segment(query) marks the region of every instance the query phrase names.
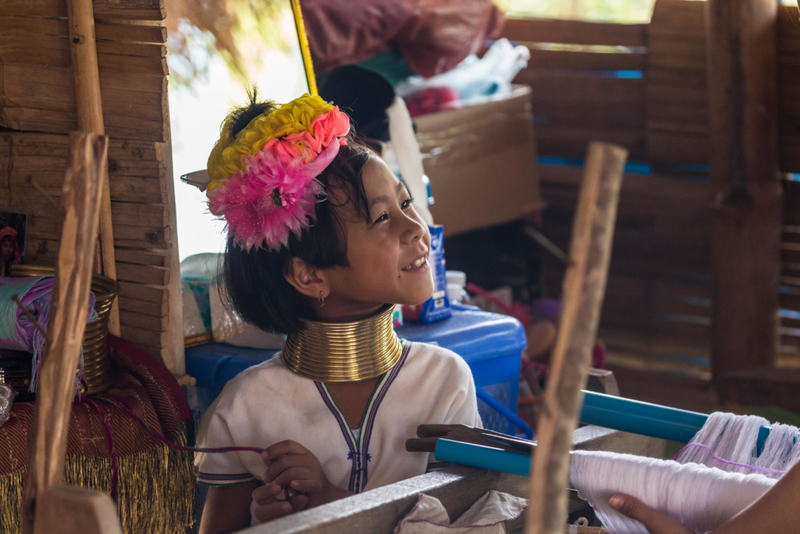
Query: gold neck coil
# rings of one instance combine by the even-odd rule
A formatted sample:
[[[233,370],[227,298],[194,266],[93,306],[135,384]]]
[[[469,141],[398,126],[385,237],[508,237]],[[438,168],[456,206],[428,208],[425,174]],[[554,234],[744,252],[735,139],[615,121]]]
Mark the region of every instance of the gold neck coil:
[[[305,320],[303,328],[288,335],[282,356],[288,368],[299,375],[321,382],[343,382],[364,380],[380,376],[392,368],[402,357],[402,345],[393,328],[393,305],[388,306],[375,315],[363,320],[347,323],[327,323]]]

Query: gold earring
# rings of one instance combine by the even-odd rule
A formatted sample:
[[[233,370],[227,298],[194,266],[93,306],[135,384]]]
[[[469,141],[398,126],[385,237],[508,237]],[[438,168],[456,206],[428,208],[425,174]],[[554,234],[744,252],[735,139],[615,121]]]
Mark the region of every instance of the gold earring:
[[[324,295],[323,291],[320,291],[319,295],[319,303],[321,308],[324,307],[325,303]]]

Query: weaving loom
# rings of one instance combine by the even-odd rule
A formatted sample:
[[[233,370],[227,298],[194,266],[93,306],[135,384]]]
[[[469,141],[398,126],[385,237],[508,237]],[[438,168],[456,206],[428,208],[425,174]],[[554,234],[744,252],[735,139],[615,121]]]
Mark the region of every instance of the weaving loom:
[[[715,413],[710,416],[586,392],[582,420],[596,418],[599,404],[610,427],[683,442],[694,424],[702,422],[702,428],[695,427],[690,442],[670,461],[605,451],[573,451],[570,475],[571,483],[590,504],[605,527],[611,534],[648,534],[643,525],[618,513],[608,505],[609,498],[618,492],[632,495],[651,507],[664,511],[700,533],[715,529],[750,505],[769,489],[779,477],[800,459],[800,430],[789,425],[771,424],[762,417]],[[409,441],[408,447],[435,446],[436,459],[528,476],[535,444],[521,439],[498,436],[476,429],[435,429],[441,438],[432,442],[427,437]],[[420,437],[431,435],[429,429],[420,426]]]

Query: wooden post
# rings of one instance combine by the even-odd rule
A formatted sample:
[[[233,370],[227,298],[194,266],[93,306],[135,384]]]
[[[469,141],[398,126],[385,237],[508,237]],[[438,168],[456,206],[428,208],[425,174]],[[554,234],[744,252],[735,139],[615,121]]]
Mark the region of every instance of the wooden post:
[[[50,488],[40,493],[37,506],[33,534],[123,534],[115,504],[109,496],[99,491],[89,490],[66,486]]]
[[[68,430],[81,344],[86,324],[101,195],[101,176],[107,160],[107,138],[84,132],[73,132],[70,136],[70,153],[62,194],[64,205],[64,217],[46,341],[29,444],[29,457],[23,497],[22,520],[22,533],[31,534],[37,497],[44,490],[62,484]]]
[[[590,143],[586,167],[580,191],[570,247],[570,259],[563,286],[561,318],[537,430],[537,450],[532,459],[532,476],[526,526],[527,534],[563,534],[567,513],[567,486],[572,435],[577,425],[582,402],[581,389],[585,388],[605,289],[620,188],[627,151],[621,147],[600,143]]]
[[[95,30],[92,0],[66,0],[67,8],[72,59],[75,99],[77,106],[77,115],[78,129],[105,136],[95,34]],[[101,185],[103,194],[100,212],[100,258],[103,264],[95,263],[95,272],[100,272],[110,278],[117,280],[116,269],[109,182],[107,164],[103,168]],[[116,336],[120,336],[120,321],[118,299],[114,300],[109,319],[109,332]]]
[[[708,76],[711,129],[710,173],[712,189],[712,264],[713,268],[712,353],[712,370],[715,380],[737,371],[774,365],[776,361],[779,317],[780,250],[782,195],[777,166],[776,69],[777,46],[776,37],[778,3],[773,0],[708,0]]]

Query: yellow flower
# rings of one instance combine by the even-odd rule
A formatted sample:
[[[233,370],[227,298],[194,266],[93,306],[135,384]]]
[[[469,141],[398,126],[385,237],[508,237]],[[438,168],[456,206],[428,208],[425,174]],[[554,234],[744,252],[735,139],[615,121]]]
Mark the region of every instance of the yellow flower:
[[[212,191],[223,181],[238,171],[243,169],[243,161],[246,156],[258,153],[270,139],[307,131],[312,134],[311,124],[316,116],[334,108],[320,97],[306,94],[286,104],[266,115],[261,115],[255,118],[232,139],[233,120],[228,119],[223,123],[221,134],[208,159],[207,168],[211,181],[208,186],[208,192]]]

